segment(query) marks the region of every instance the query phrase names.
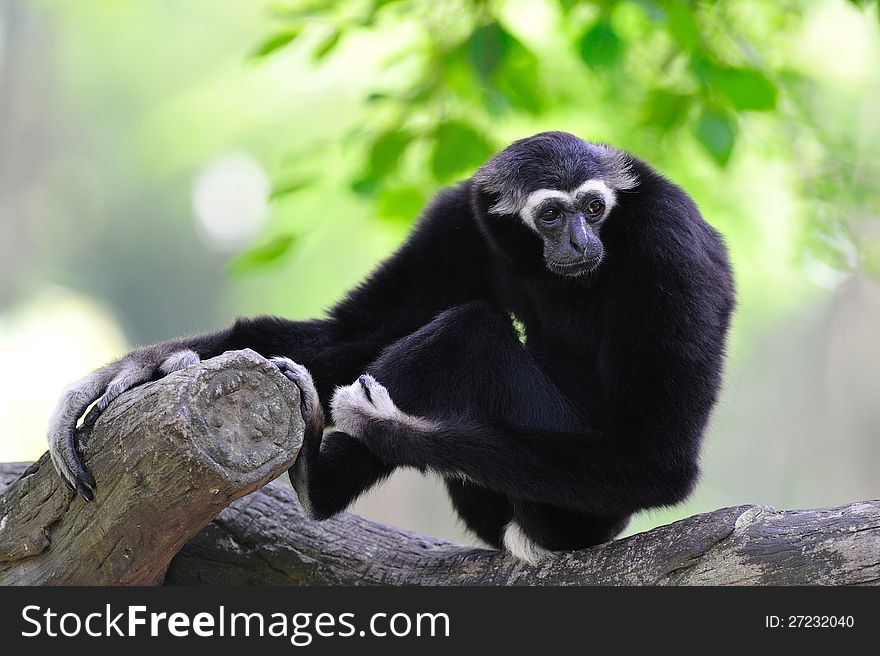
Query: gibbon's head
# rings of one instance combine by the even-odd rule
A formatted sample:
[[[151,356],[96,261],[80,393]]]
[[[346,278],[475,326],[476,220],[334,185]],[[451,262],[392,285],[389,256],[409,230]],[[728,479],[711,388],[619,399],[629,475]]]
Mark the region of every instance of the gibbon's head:
[[[486,209],[489,219],[520,221],[542,241],[544,264],[549,271],[560,276],[576,277],[594,270],[602,260],[604,249],[599,233],[618,201],[618,193],[635,187],[639,182],[630,156],[609,146],[592,144],[566,132],[545,132],[515,142],[496,155],[477,171],[472,181],[493,201]]]

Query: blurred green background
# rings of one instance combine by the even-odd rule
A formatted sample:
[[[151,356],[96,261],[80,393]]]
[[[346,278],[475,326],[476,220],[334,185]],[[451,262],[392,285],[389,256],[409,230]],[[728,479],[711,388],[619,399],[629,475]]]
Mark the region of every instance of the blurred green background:
[[[813,0],[758,1],[384,0],[275,2],[104,0],[0,0],[0,363],[0,461],[36,459],[44,450],[46,421],[63,386],[132,346],[228,325],[237,314],[274,313],[297,319],[319,315],[400,243],[425,201],[441,186],[468,175],[498,147],[541,130],[560,129],[631,150],[686,188],[730,243],[740,297],[724,393],[707,438],[702,484],[687,505],[643,514],[630,529],[635,531],[714,507],[754,502],[783,507],[823,506],[880,496],[880,331],[880,65],[878,6],[875,1]],[[390,523],[467,542],[436,481],[403,472],[359,502],[356,511]]]

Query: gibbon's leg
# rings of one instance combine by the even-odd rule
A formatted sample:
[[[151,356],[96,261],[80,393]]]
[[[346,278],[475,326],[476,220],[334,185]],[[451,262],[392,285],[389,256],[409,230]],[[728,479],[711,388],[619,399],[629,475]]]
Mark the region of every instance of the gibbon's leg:
[[[496,548],[501,548],[505,530],[513,518],[513,508],[506,495],[485,488],[466,480],[446,477],[445,482],[452,503],[458,515],[469,529],[486,543]]]
[[[517,425],[559,430],[575,430],[581,427],[568,402],[537,365],[520,342],[508,316],[500,309],[481,303],[471,303],[443,312],[426,326],[390,346],[355,385],[338,390],[332,403],[337,427],[347,435],[359,433],[358,424],[375,409],[377,417],[394,417],[404,433],[408,430],[430,432],[435,420],[454,425],[459,417],[501,417]],[[438,470],[442,474],[449,474],[446,483],[452,502],[461,518],[473,532],[492,546],[500,547],[515,516],[507,494],[489,489],[455,473]],[[488,450],[484,456],[489,463],[493,456]]]
[[[547,504],[521,500],[513,502],[513,519],[516,526],[526,534],[533,537],[536,543],[546,549],[553,551],[579,549],[603,543],[612,539],[625,529],[631,516],[612,517],[598,516]],[[511,539],[512,535],[507,535],[507,540]]]
[[[487,543],[497,548],[503,548],[522,561],[535,564],[552,551],[579,549],[607,542],[620,533],[627,526],[630,516],[628,512],[616,516],[600,515],[554,504],[519,498],[516,494],[531,487],[529,479],[530,468],[526,462],[525,472],[514,470],[493,452],[494,448],[507,448],[496,440],[486,440],[484,452],[474,454],[472,447],[464,457],[469,465],[458,470],[435,467],[438,472],[445,475],[450,498],[459,515],[470,530]],[[440,451],[457,449],[454,437],[458,432],[454,421],[445,420],[441,422],[404,413],[394,405],[386,389],[365,373],[351,388],[341,388],[334,399],[333,408],[347,415],[356,404],[357,419],[346,416],[338,421],[339,427],[364,439],[365,434],[373,434],[365,442],[368,446],[380,434],[393,442],[382,451],[384,461],[396,464],[413,464],[406,454],[405,442],[414,435],[438,442],[436,446]],[[505,492],[492,489],[469,477],[472,471],[477,478],[483,469],[497,469],[502,477],[509,476],[513,481]],[[568,473],[560,470],[562,481],[560,486],[563,496],[578,493],[568,482]],[[376,410],[376,414],[364,420],[361,393]],[[462,436],[473,430],[463,421],[459,426]],[[535,473],[552,481],[552,472],[548,476],[536,467]],[[364,431],[364,425],[370,423],[374,425]],[[429,465],[420,468],[436,469]]]
[[[518,341],[507,316],[488,305],[474,303],[447,310],[425,327],[391,345],[354,384],[336,390],[331,405],[337,429],[365,444],[380,462],[432,471],[468,484],[451,483],[451,495],[463,518],[478,535],[528,561],[537,561],[546,550],[578,548],[606,541],[623,529],[634,509],[672,504],[690,493],[697,470],[686,463],[672,466],[643,455],[644,444],[617,440],[616,436],[583,427],[574,410]],[[510,500],[510,508],[498,503],[488,519],[478,513],[481,500],[489,507],[502,496]],[[492,491],[479,500],[470,499],[480,490]]]
[[[444,311],[423,327],[389,346],[365,370],[387,389],[396,406],[407,415],[454,420],[462,416],[500,420],[512,425],[562,431],[574,431],[583,428],[572,406],[522,344],[507,313],[499,307],[483,302],[471,302]]]
[[[628,525],[629,517],[600,517],[547,504],[518,500],[511,501],[506,495],[486,488],[467,480],[447,478],[445,482],[452,502],[458,514],[470,530],[485,542],[496,548],[504,548],[526,562],[538,562],[547,551],[573,550],[604,543],[614,538]]]
[[[387,409],[394,408],[399,418],[428,414],[457,414],[473,410],[481,414],[512,411],[517,419],[527,424],[544,420],[555,429],[575,428],[574,414],[519,341],[508,316],[501,310],[483,303],[470,303],[441,312],[433,321],[389,346],[366,370],[389,382],[406,413],[399,410],[388,400]],[[363,442],[346,431],[346,416],[333,417],[338,431],[307,439],[297,464],[289,473],[303,505],[312,517],[324,518],[344,510],[357,496],[393,471],[395,465],[377,458]],[[470,525],[475,512],[472,508],[482,503],[498,508],[504,524],[510,520],[510,508],[496,496],[464,504],[464,495],[474,496],[476,491],[456,491],[462,517]],[[501,520],[476,523],[475,531],[494,545],[500,540],[498,531],[488,528]],[[345,396],[349,387],[337,388],[337,395]],[[532,381],[517,380],[517,375]],[[357,394],[351,400],[358,403]]]
[[[437,472],[447,477],[462,479],[505,495],[513,501],[513,522],[504,530],[504,547],[526,560],[537,560],[543,545],[587,546],[615,534],[635,510],[675,504],[690,494],[698,476],[697,464],[685,454],[673,460],[655,452],[657,435],[638,436],[586,429],[575,431],[524,427],[485,417],[476,419],[469,415],[421,416],[406,413],[394,404],[388,390],[372,376],[364,373],[354,385],[338,389],[331,402],[337,427],[362,442],[381,462]],[[558,535],[550,524],[549,535],[540,534],[546,506],[578,513],[572,516],[587,523],[585,535]],[[561,515],[563,525],[571,516]]]

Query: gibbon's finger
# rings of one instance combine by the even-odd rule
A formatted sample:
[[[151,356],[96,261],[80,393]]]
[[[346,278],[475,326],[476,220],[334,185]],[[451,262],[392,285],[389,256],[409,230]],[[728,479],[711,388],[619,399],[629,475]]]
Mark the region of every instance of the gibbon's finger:
[[[100,398],[118,371],[118,366],[114,364],[100,369],[72,384],[63,394],[49,423],[48,436],[50,457],[57,471],[67,485],[78,491],[87,499],[94,496],[94,480],[84,467],[76,450],[77,422],[84,412],[96,399]]]
[[[134,387],[149,381],[158,372],[167,375],[179,370],[198,363],[201,359],[194,351],[187,349],[178,350],[166,356],[167,351],[155,350],[150,349],[144,352],[130,355],[123,359],[119,364],[120,370],[110,383],[104,393],[92,407],[84,419],[83,426],[92,426],[110,404],[120,395]]]
[[[296,385],[300,393],[300,409],[303,420],[308,424],[313,418],[313,414],[320,410],[320,403],[311,374],[305,367],[286,357],[276,356],[268,360],[277,367],[282,374]],[[323,412],[321,411],[321,421],[323,421]]]
[[[49,452],[52,463],[61,480],[70,491],[76,491],[75,485],[70,481],[68,477],[64,472],[65,469],[62,463],[57,460],[57,456],[55,450],[50,450]]]
[[[50,449],[50,457],[63,482],[69,488],[78,492],[83,499],[87,501],[93,500],[96,487],[96,483],[93,477],[83,465],[79,454],[76,448],[76,438],[78,433],[77,429],[71,429],[61,443]]]
[[[111,381],[103,394],[92,407],[83,421],[83,426],[92,426],[111,403],[120,395],[126,391],[149,380],[157,368],[153,365],[146,365],[125,359],[121,364],[121,370]]]

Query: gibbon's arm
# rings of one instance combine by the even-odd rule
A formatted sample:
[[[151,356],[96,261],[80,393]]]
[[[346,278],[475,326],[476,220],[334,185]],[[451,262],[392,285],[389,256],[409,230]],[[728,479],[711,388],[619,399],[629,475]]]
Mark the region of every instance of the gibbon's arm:
[[[434,420],[406,415],[394,405],[383,386],[369,376],[361,376],[357,382],[337,391],[332,403],[339,430],[359,441],[388,467],[407,466],[433,471],[446,477],[460,477],[512,497],[541,502],[603,516],[626,515],[638,509],[672,504],[686,497],[697,479],[696,454],[690,454],[681,437],[670,437],[666,443],[661,436],[639,439],[595,431],[567,432],[495,426],[468,417]]]
[[[326,401],[335,385],[347,383],[357,376],[390,342],[414,330],[448,306],[488,296],[487,251],[471,213],[467,184],[442,192],[422,216],[405,244],[330,312],[328,320],[290,321],[272,316],[238,320],[232,327],[212,333],[177,339],[136,350],[74,383],[63,394],[50,421],[48,434],[51,459],[65,482],[88,500],[94,497],[95,479],[84,469],[77,451],[77,421],[92,406],[83,423],[91,425],[114,399],[129,389],[229,350],[251,348],[265,357],[284,356],[306,366],[312,372],[319,396]]]
[[[396,252],[330,310],[328,319],[302,322],[272,317],[241,318],[229,330],[211,336],[190,347],[202,357],[212,357],[228,350],[251,348],[265,357],[285,356],[306,367],[311,374],[321,399],[326,403],[335,386],[350,383],[392,342],[416,330],[444,309],[470,301],[490,297],[488,252],[471,213],[466,185],[442,192],[426,210],[407,240]]]

